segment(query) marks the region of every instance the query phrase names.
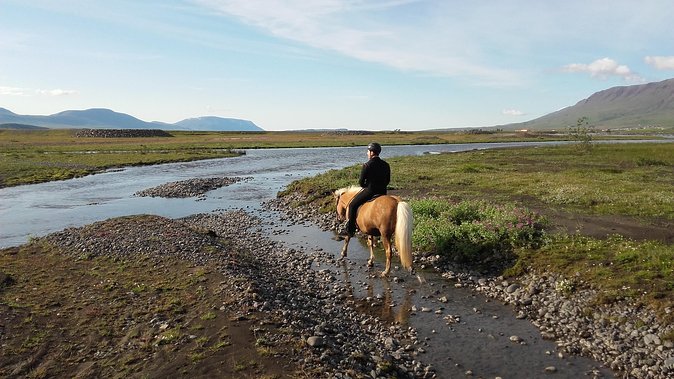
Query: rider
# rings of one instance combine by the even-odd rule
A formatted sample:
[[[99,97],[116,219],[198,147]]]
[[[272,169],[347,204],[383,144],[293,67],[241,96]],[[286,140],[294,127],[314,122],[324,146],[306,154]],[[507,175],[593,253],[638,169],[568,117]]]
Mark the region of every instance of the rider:
[[[376,195],[385,195],[387,192],[387,186],[390,181],[390,165],[379,157],[382,148],[379,143],[373,142],[368,145],[367,150],[368,160],[363,166],[360,174],[359,185],[364,188],[353,198],[349,205],[348,212],[348,220],[346,232],[349,236],[353,236],[356,230],[356,216],[358,207],[374,197]]]

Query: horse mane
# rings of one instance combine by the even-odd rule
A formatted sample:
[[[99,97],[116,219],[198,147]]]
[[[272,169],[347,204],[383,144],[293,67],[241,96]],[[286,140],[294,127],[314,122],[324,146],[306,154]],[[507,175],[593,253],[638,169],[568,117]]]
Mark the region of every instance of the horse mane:
[[[335,191],[334,193],[336,197],[340,197],[342,195],[346,193],[355,193],[361,190],[361,186],[352,185],[352,186],[341,188]]]

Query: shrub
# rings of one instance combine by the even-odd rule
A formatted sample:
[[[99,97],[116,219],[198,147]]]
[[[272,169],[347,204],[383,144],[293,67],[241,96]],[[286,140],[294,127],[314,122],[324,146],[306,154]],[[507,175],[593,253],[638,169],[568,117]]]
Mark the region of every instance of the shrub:
[[[540,216],[529,211],[513,206],[498,206],[482,201],[464,201],[453,204],[446,201],[425,199],[411,202],[415,217],[415,228],[413,234],[413,243],[416,250],[439,255],[449,262],[478,266],[488,266],[514,257],[513,248],[537,246],[542,243],[545,220]]]

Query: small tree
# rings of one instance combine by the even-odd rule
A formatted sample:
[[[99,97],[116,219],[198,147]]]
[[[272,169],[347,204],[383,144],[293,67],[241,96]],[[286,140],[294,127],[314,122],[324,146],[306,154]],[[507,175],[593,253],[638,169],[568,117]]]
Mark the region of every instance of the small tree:
[[[569,126],[569,133],[573,140],[577,141],[579,149],[585,152],[590,152],[594,146],[593,141],[592,133],[594,132],[594,126],[589,123],[589,118],[585,116],[578,119],[575,126]]]

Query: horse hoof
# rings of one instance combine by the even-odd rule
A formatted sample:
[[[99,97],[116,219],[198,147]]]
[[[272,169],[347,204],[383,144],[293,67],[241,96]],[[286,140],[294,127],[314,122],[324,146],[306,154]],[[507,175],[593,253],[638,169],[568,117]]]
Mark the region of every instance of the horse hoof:
[[[387,277],[389,273],[386,271],[382,271],[380,275],[382,276],[380,277]]]
[[[373,268],[374,264],[372,261],[368,261],[367,263],[367,267],[371,268],[372,266]]]

